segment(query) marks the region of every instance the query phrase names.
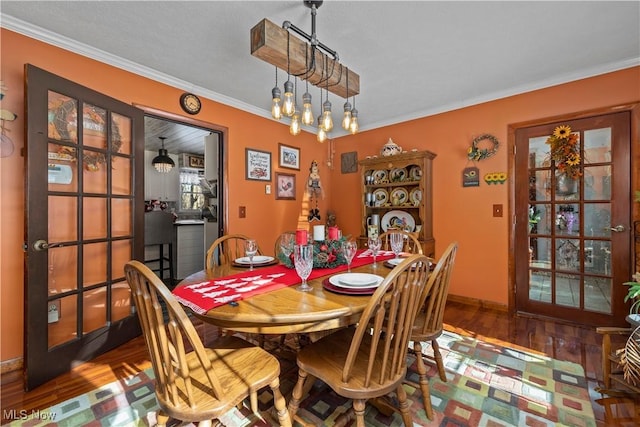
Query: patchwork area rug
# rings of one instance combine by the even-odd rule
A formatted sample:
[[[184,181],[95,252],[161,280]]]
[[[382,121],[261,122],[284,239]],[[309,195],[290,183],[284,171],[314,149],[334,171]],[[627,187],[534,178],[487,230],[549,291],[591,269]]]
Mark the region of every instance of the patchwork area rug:
[[[410,399],[414,425],[450,427],[457,426],[530,426],[534,427],[555,426],[596,426],[582,366],[445,332],[439,341],[447,372],[447,382],[440,381],[435,365],[430,367],[431,398],[434,410],[434,421],[425,417],[420,391],[408,385],[404,386]],[[134,376],[110,384],[31,415],[29,420],[13,421],[10,426],[146,426],[155,424],[155,412],[158,408],[154,395],[153,371],[149,369]],[[350,408],[350,402],[332,392],[326,385],[318,381],[303,401],[297,415],[311,425],[322,426],[333,426],[336,418]],[[261,393],[259,401],[264,417],[253,415],[247,407],[229,412],[222,421],[229,427],[260,426],[276,425],[268,415],[272,399],[269,391]],[[297,367],[291,358],[282,358],[281,392],[288,398],[297,378]],[[387,418],[373,407],[367,404],[366,426],[403,426],[401,418],[397,413]],[[408,377],[417,381],[414,359],[412,357]],[[425,353],[431,353],[431,346],[426,346]],[[173,425],[184,425],[174,421]]]

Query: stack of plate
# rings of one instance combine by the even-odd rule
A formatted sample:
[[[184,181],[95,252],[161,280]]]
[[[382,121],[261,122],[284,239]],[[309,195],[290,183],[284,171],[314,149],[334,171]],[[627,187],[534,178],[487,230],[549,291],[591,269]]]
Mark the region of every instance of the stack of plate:
[[[377,288],[382,282],[384,278],[378,275],[366,273],[344,273],[340,274],[336,274],[325,280],[323,284],[326,289],[338,293],[353,295],[370,295],[374,293]]]

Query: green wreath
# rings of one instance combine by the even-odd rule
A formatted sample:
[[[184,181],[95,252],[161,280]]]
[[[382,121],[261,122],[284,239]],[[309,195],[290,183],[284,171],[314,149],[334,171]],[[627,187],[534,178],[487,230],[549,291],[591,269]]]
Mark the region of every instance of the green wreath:
[[[488,134],[483,134],[473,139],[471,146],[468,150],[468,158],[473,161],[478,161],[486,159],[494,155],[498,150],[499,146],[499,142],[497,138],[492,135]],[[482,148],[478,148],[478,143],[485,140],[490,141],[493,145],[491,149]]]

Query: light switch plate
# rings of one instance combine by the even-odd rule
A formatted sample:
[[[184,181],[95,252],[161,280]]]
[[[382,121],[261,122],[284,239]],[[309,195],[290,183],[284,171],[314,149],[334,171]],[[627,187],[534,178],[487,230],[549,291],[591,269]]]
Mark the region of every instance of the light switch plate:
[[[494,204],[493,207],[493,216],[496,217],[502,217],[503,215],[503,205],[501,204]]]
[[[271,186],[270,184],[266,184],[265,187],[265,194],[271,194]]]

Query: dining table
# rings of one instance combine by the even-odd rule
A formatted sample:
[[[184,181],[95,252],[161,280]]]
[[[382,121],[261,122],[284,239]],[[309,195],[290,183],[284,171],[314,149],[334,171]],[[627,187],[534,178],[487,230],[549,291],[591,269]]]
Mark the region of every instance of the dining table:
[[[308,282],[314,289],[304,292],[297,289],[301,279],[296,283],[220,305],[207,310],[197,310],[184,299],[186,289],[227,279],[243,273],[247,274],[248,268],[231,263],[199,271],[188,276],[179,282],[173,292],[181,303],[191,310],[195,316],[203,321],[227,330],[245,333],[260,334],[289,334],[321,332],[355,324],[368,303],[370,294],[347,294],[326,289],[326,281],[333,275],[347,272],[347,266],[343,265],[336,268],[314,269]],[[394,266],[391,262],[394,254],[382,252],[378,255],[375,265],[372,259],[354,263],[350,272],[374,274],[384,278]],[[293,270],[289,267],[280,264],[255,267],[254,273],[259,275],[262,269],[272,268],[268,271]],[[362,249],[358,254],[361,258],[367,255]]]
[[[202,304],[195,306],[192,299],[193,289],[204,288],[211,289],[211,285],[218,282],[226,283],[240,277],[245,278],[252,275],[244,265],[230,263],[202,270],[192,274],[182,280],[172,291],[179,301],[202,321],[230,331],[249,334],[308,334],[311,339],[319,338],[336,329],[356,324],[367,305],[373,292],[355,294],[345,293],[327,283],[332,276],[346,273],[348,268],[345,264],[334,268],[314,268],[308,282],[312,286],[312,290],[303,292],[297,288],[302,281],[298,278],[295,283],[222,304],[210,309],[205,309]],[[375,264],[368,250],[359,250],[350,269],[352,273],[374,274],[384,278],[409,253],[402,253],[400,258],[395,258],[392,251],[379,251]],[[256,267],[252,273],[259,277],[262,271],[271,274],[293,269],[280,263],[275,260],[271,263]],[[382,413],[389,416],[395,408],[384,399],[372,399],[371,403]],[[348,411],[340,420],[339,425],[343,425],[354,419],[352,411]],[[303,394],[307,393],[314,381],[308,381]],[[306,427],[307,425],[302,419],[296,418],[299,423]]]

